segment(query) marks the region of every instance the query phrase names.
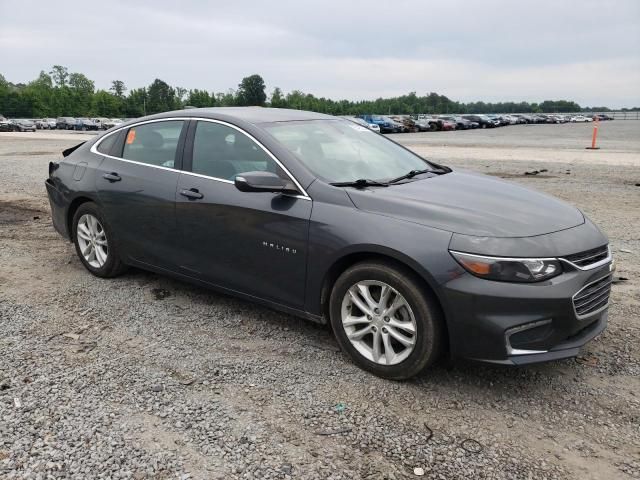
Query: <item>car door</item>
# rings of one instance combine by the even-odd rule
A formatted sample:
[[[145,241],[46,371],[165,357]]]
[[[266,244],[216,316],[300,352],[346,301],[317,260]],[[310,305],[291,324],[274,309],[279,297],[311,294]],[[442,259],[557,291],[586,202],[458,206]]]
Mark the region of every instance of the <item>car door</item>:
[[[178,234],[175,215],[175,197],[184,140],[186,133],[185,120],[163,120],[134,125],[122,132],[112,149],[97,169],[96,186],[103,212],[127,258],[147,264],[168,269],[177,269],[180,238]]]
[[[176,201],[177,222],[183,236],[183,258],[182,267],[188,275],[195,276],[216,285],[292,307],[302,307],[304,301],[308,234],[312,203],[309,197],[303,194],[297,196],[263,192],[241,192],[235,186],[233,180],[235,175],[250,171],[271,171],[283,176],[290,176],[271,154],[251,137],[236,127],[222,122],[202,120],[194,124],[190,132],[185,150],[185,171],[179,176]]]

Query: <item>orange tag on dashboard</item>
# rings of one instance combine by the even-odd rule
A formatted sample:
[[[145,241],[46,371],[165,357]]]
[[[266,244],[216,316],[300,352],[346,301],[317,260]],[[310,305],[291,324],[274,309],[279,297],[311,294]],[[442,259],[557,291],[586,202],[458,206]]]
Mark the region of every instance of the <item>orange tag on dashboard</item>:
[[[136,133],[135,129],[131,129],[128,133],[126,140],[126,144],[130,145],[135,141]]]

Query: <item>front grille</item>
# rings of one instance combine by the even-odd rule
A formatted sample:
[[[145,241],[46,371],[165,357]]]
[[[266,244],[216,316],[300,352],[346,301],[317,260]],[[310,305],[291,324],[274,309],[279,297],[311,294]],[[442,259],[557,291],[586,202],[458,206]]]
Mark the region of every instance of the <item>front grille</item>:
[[[574,295],[573,300],[574,309],[578,318],[584,317],[603,309],[608,305],[611,288],[612,279],[610,275],[588,285]]]
[[[609,256],[609,250],[608,245],[604,245],[604,246],[589,250],[578,253],[565,256],[563,258],[581,268],[586,268],[596,263],[605,259]]]

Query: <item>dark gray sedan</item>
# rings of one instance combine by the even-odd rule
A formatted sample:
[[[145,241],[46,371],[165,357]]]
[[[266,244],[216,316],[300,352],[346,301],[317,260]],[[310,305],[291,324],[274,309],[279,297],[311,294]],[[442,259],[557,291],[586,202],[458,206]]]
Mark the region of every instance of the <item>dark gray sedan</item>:
[[[322,323],[330,323],[340,346],[361,367],[385,378],[402,379],[416,375],[444,354],[500,364],[526,364],[575,356],[581,346],[604,330],[606,323],[613,264],[607,237],[576,208],[552,197],[498,179],[434,164],[384,137],[350,121],[312,112],[246,107],[183,110],[139,119],[117,126],[97,138],[64,152],[64,160],[51,164],[46,184],[55,228],[74,244],[80,260],[91,273],[104,278],[118,275],[129,265],[177,277]]]

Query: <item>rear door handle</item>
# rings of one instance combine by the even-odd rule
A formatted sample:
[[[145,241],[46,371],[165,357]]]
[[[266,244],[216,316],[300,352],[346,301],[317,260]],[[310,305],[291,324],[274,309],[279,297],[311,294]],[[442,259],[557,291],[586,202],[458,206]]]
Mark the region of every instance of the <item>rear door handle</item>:
[[[114,172],[110,172],[112,173],[107,173],[103,175],[103,179],[104,178],[110,182],[117,182],[122,180],[120,176],[116,173]]]
[[[180,194],[185,197],[189,198],[190,200],[201,199],[205,196],[201,193],[195,188],[190,188],[192,189],[184,190],[184,189],[180,191]]]

